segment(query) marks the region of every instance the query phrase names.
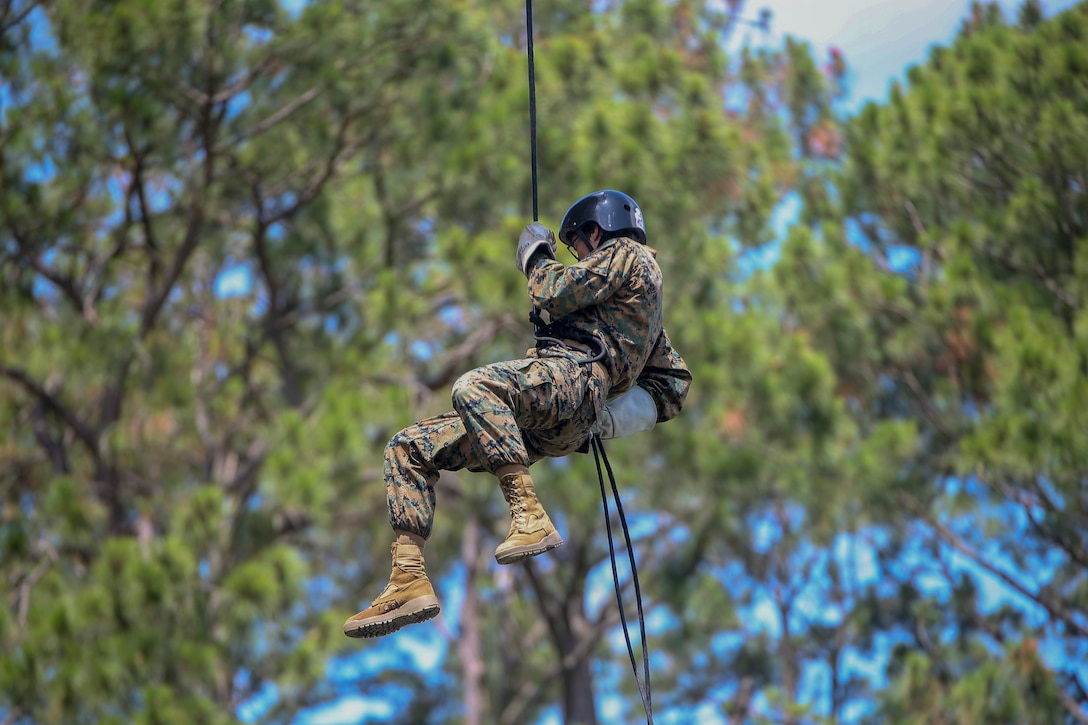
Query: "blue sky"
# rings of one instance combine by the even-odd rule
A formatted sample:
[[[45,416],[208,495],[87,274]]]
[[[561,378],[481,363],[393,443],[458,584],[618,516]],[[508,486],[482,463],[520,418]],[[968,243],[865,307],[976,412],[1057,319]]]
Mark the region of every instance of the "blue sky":
[[[789,35],[808,40],[817,52],[817,57],[824,57],[829,48],[836,47],[843,51],[849,68],[848,81],[852,91],[849,106],[860,105],[865,101],[879,101],[884,99],[893,80],[904,78],[906,69],[925,60],[932,45],[947,45],[953,40],[962,20],[969,12],[971,0],[748,0],[745,14],[755,17],[764,6],[773,13],[772,34],[779,39]],[[1042,5],[1046,17],[1074,5],[1075,0],[1043,0]],[[1017,0],[998,0],[1007,17],[1014,18],[1021,3]]]
[[[810,42],[816,59],[825,59],[832,47],[842,50],[848,69],[846,81],[849,93],[843,103],[843,110],[848,113],[858,110],[867,102],[885,101],[894,80],[904,81],[909,67],[925,62],[932,47],[952,44],[963,20],[970,14],[971,0],[746,0],[745,17],[756,18],[763,7],[773,13],[769,44],[776,47],[788,35]],[[745,273],[772,265],[778,258],[781,245],[775,242],[758,249],[748,250],[739,259],[740,270]],[[796,198],[787,197],[776,211],[773,223],[778,241],[784,239],[786,231],[796,218],[798,203]],[[1043,0],[1041,4],[1047,17],[1076,4],[1076,0]],[[1009,19],[1015,19],[1022,0],[999,0],[998,4]],[[894,268],[912,263],[912,255],[891,250],[888,261]],[[748,29],[744,32],[754,39],[759,39],[759,30]]]

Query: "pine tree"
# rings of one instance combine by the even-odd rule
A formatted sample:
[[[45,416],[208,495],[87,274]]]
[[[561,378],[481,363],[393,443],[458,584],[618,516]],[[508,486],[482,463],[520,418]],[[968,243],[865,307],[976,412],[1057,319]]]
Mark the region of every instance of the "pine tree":
[[[878,537],[883,584],[871,586],[869,627],[895,637],[887,672],[891,684],[881,695],[874,722],[1083,722],[1088,702],[1075,669],[1085,636],[1083,449],[1078,433],[1083,429],[1085,351],[1080,333],[1084,290],[1078,259],[1085,237],[1084,161],[1088,142],[1084,72],[1088,10],[1083,4],[1044,22],[1037,4],[1027,3],[1012,26],[993,5],[975,5],[955,42],[909,72],[907,85],[893,87],[887,104],[869,104],[847,126],[843,174],[808,191],[806,201],[814,226],[795,231],[776,272],[788,294],[787,309],[830,360],[843,402],[867,440],[898,430],[900,442],[880,455],[887,477],[869,478],[856,490],[867,528]]]

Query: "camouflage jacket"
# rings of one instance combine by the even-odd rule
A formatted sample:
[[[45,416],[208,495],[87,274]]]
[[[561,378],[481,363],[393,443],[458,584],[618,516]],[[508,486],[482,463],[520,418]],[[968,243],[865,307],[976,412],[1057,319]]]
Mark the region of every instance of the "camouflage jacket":
[[[692,379],[685,362],[672,346],[663,325],[662,296],[662,276],[653,249],[626,237],[619,237],[607,241],[577,263],[569,266],[548,258],[539,259],[529,274],[528,291],[533,305],[548,313],[552,321],[595,335],[603,341],[607,352],[602,362],[607,370],[610,386],[606,396],[615,397],[637,384],[648,391],[657,405],[658,422],[669,420],[679,414]]]

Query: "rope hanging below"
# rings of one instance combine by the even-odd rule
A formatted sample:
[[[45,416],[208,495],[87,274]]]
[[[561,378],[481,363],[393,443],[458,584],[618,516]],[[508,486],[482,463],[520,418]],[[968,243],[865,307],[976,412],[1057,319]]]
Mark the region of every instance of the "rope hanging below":
[[[628,527],[614,475],[604,449],[603,443],[599,436],[594,435],[591,441],[600,484],[617,605],[619,610],[622,627],[636,683],[643,703],[648,725],[653,725],[652,700],[646,628],[636,561]],[[622,527],[631,570],[639,622],[643,665],[643,678],[640,679],[633,648],[627,624],[615,554],[608,502],[601,466],[602,459],[607,471],[619,519]]]

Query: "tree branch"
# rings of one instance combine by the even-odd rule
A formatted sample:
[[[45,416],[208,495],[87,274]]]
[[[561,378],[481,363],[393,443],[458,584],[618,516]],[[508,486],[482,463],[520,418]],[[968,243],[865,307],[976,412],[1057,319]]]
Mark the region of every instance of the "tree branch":
[[[448,386],[458,371],[462,369],[466,361],[472,357],[485,345],[491,342],[502,331],[506,329],[513,329],[515,324],[512,314],[503,314],[495,318],[488,320],[475,329],[475,331],[448,353],[441,368],[433,374],[420,381],[424,386],[433,391]]]
[[[303,189],[298,192],[293,202],[276,211],[271,212],[269,216],[261,220],[267,227],[293,215],[303,206],[313,200],[338,169],[343,160],[362,146],[362,141],[356,140],[350,142],[346,141],[347,131],[352,119],[345,118],[338,129],[333,151],[313,173]],[[311,165],[307,165],[284,182],[288,185],[295,175],[304,175]],[[270,193],[268,197],[275,198],[280,193]],[[263,215],[263,208],[259,207]]]
[[[935,408],[912,370],[903,366],[900,371],[905,381],[924,411],[926,416],[941,433],[947,438],[953,438],[951,431],[940,412]]]
[[[316,86],[309,89],[274,112],[264,119],[255,124],[252,128],[242,133],[234,142],[243,141],[257,136],[289,117],[300,108],[319,96],[321,91],[320,87]]]
[[[45,387],[33,379],[23,370],[7,366],[0,366],[0,374],[18,383],[28,392],[68,425],[68,426],[85,445],[96,460],[100,460],[100,453],[98,445],[97,434],[90,428],[69,408],[57,397],[49,392]]]
[[[1036,278],[1061,302],[1071,309],[1079,309],[1079,302],[1076,296],[1058,284],[1041,264],[1036,264],[1032,267],[1026,264],[1015,261],[995,251],[982,244],[978,250],[984,256],[1005,266],[1008,270]]]
[[[1014,489],[1010,486],[996,479],[990,479],[976,469],[975,474],[979,481],[994,488],[1011,502],[1019,505],[1035,531],[1041,536],[1062,548],[1074,562],[1088,569],[1088,551],[1053,527],[1048,526],[1036,516],[1034,510],[1038,503],[1025,499],[1025,493]],[[1041,488],[1036,485],[1036,496],[1041,499],[1046,509],[1052,513],[1064,516],[1066,512],[1057,506]]]
[[[1088,713],[1080,705],[1077,701],[1062,689],[1058,689],[1058,696],[1061,703],[1066,710],[1075,720],[1083,725],[1088,725]]]
[[[3,18],[3,23],[0,27],[0,35],[5,33],[28,17],[31,12],[39,5],[41,4],[42,0],[31,0],[27,7],[20,13],[12,17],[10,20],[7,18],[11,3],[5,3],[5,10]]]
[[[144,170],[143,157],[137,150],[126,129],[126,137],[134,163],[132,171],[133,176],[132,189],[135,193],[140,209],[140,224],[144,234],[144,242],[147,248],[150,259],[150,266],[148,270],[149,280],[149,287],[157,282],[161,273],[161,263],[159,255],[159,247],[151,217],[150,208],[147,200],[144,179]],[[126,214],[130,213],[126,204]]]
[[[525,680],[500,714],[498,721],[501,725],[509,725],[522,722],[525,708],[547,684],[558,678],[564,669],[572,668],[584,661],[593,648],[610,628],[616,626],[619,622],[618,610],[604,606],[588,631],[578,638],[573,647],[559,660],[553,663],[540,677]],[[532,561],[529,561],[525,569],[541,609],[547,619],[549,610],[556,616],[562,619],[563,613],[549,606],[550,600]],[[549,622],[549,629],[553,628]]]
[[[1062,621],[1074,632],[1082,637],[1088,637],[1088,629],[1070,612],[1051,598],[1040,593],[1034,592],[1011,575],[991,563],[946,526],[935,520],[929,513],[922,510],[917,504],[903,496],[906,504],[947,544],[1018,593],[1047,610],[1051,616]]]
[[[36,251],[32,249],[32,244],[19,229],[11,229],[12,235],[16,242],[19,251],[32,269],[59,290],[64,298],[68,300],[79,313],[83,315],[83,294],[77,287],[74,280],[69,276],[62,276],[42,262]]]

